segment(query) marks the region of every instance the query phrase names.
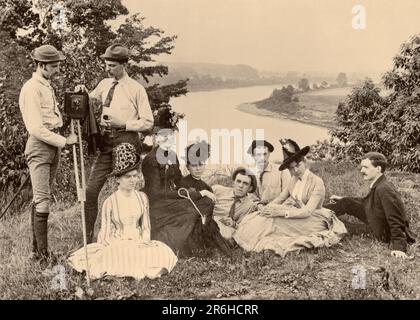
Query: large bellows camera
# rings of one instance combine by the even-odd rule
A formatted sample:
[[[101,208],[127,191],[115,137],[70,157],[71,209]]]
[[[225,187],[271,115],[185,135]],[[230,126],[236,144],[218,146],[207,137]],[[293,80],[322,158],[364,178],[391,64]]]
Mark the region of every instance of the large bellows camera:
[[[89,97],[87,93],[65,92],[64,111],[67,116],[73,119],[84,119],[88,113],[89,103]]]

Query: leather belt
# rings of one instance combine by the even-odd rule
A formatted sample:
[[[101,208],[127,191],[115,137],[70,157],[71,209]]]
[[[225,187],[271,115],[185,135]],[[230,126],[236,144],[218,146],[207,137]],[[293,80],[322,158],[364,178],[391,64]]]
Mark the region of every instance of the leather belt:
[[[126,128],[124,127],[114,127],[100,126],[100,127],[102,134],[106,133],[111,135],[112,136],[117,133],[124,132],[126,131]]]

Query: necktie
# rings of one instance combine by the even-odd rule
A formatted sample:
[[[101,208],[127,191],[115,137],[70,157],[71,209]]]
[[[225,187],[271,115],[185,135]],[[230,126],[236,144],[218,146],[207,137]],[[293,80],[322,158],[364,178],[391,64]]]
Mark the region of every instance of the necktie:
[[[116,85],[118,84],[118,81],[114,81],[109,91],[105,101],[103,105],[104,109],[105,108],[109,107],[113,97]]]
[[[240,201],[240,197],[236,197],[236,195],[234,198],[234,202],[233,202],[229,212],[229,217],[233,220],[234,215],[235,211],[236,204]]]
[[[57,109],[58,109],[56,99],[56,91],[54,87],[50,86],[52,92],[54,107],[54,111],[55,115],[59,118],[59,113]]]
[[[259,176],[259,183],[258,187],[255,192],[258,197],[261,198],[262,195],[264,190],[263,189],[263,178],[264,174],[268,171],[263,171]]]

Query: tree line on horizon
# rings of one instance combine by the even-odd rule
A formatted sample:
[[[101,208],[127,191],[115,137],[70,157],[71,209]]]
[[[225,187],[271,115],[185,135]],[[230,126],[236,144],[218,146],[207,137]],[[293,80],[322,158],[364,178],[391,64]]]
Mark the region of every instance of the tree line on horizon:
[[[291,84],[299,90],[303,92],[313,90],[330,88],[345,87],[349,85],[349,81],[346,73],[340,72],[336,78],[332,75],[323,75],[307,73],[301,74],[294,72],[288,72],[284,75],[277,72],[262,72],[248,65],[228,65],[201,63],[168,63],[170,74],[164,79],[157,77],[151,78],[151,83],[160,83],[175,82],[181,79],[188,79],[187,87],[189,91],[202,91],[219,89],[224,88],[231,88],[246,87],[260,85]],[[351,76],[352,83],[356,83],[362,81],[359,77]]]

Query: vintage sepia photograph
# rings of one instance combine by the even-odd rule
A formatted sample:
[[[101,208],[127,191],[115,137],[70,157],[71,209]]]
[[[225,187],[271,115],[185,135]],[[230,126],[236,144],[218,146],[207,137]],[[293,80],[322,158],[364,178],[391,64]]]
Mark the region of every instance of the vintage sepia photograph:
[[[419,0],[81,0],[0,0],[0,300],[119,300],[160,301],[152,314],[163,317],[244,316],[261,317],[267,314],[263,301],[310,300],[420,300],[420,18]]]

